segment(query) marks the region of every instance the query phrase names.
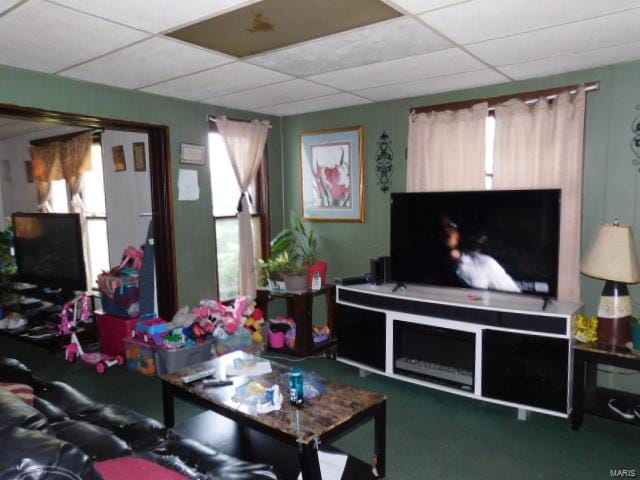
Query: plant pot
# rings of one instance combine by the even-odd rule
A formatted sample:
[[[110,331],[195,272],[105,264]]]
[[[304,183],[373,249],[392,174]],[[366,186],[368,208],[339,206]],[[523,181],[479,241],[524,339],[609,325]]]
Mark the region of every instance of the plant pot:
[[[321,287],[324,287],[326,283],[326,274],[328,265],[327,262],[321,261],[317,261],[316,263],[308,267],[308,271],[307,288],[312,289],[314,275],[318,272],[321,280]]]
[[[284,276],[282,272],[270,272],[267,277],[268,283],[268,288],[272,290],[285,290],[284,280]]]
[[[293,275],[285,274],[284,277],[285,286],[287,291],[301,291],[306,290],[307,286],[307,273],[300,275]]]

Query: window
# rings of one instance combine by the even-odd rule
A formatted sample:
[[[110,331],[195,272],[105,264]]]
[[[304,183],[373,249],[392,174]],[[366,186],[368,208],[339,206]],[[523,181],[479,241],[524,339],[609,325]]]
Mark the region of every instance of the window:
[[[222,300],[229,300],[239,295],[239,253],[237,208],[240,192],[233,169],[221,136],[216,132],[214,124],[209,135],[209,162],[211,175],[212,207],[217,256],[218,290],[218,298]],[[264,161],[255,180],[250,187],[252,223],[254,234],[254,250],[257,258],[261,258],[268,249],[269,239],[267,211],[268,212],[266,189],[267,184],[265,163]]]
[[[84,187],[82,197],[84,203],[88,254],[87,265],[91,281],[90,285],[95,288],[97,275],[103,270],[109,270],[109,259],[106,206],[101,145],[97,143],[93,143],[91,151],[92,159],[92,170],[84,173],[83,178]],[[65,180],[51,181],[51,201],[52,211],[56,213],[68,213],[70,196],[68,188]]]

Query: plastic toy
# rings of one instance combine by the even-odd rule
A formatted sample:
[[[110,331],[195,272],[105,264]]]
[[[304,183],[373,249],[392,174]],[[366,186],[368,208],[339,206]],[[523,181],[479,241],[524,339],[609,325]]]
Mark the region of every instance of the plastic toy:
[[[141,337],[146,344],[152,342],[156,345],[162,345],[164,337],[170,334],[170,329],[167,322],[158,317],[152,318],[154,314],[151,314],[142,316],[135,326],[131,333],[131,338]]]
[[[111,367],[115,365],[123,365],[125,361],[124,357],[120,355],[111,355],[99,352],[85,352],[82,347],[76,334],[78,308],[78,304],[81,303],[80,322],[86,322],[90,317],[89,299],[86,293],[82,293],[81,295],[66,303],[63,307],[60,329],[61,335],[71,335],[70,343],[65,347],[65,356],[66,360],[73,363],[79,358],[86,363],[95,366],[96,370],[99,374],[103,374]]]

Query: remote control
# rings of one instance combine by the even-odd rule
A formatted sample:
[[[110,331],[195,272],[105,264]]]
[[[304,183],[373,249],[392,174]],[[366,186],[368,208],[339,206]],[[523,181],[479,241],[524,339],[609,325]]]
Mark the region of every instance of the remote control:
[[[233,381],[229,380],[204,379],[206,380],[203,380],[203,386],[208,387],[215,387],[228,386],[233,385]]]
[[[201,379],[215,375],[215,369],[209,369],[199,372],[195,373],[181,377],[181,380],[185,383],[191,383]]]

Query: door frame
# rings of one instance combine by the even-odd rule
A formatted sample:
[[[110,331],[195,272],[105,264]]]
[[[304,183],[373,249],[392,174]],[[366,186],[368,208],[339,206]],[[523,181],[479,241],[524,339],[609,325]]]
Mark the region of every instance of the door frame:
[[[58,125],[62,124],[67,125],[144,133],[148,134],[149,156],[149,165],[151,184],[152,216],[154,241],[158,313],[162,318],[171,318],[177,310],[178,300],[175,252],[175,240],[173,206],[170,134],[168,126],[134,121],[113,119],[82,114],[64,112],[0,103],[0,116],[15,117]]]

